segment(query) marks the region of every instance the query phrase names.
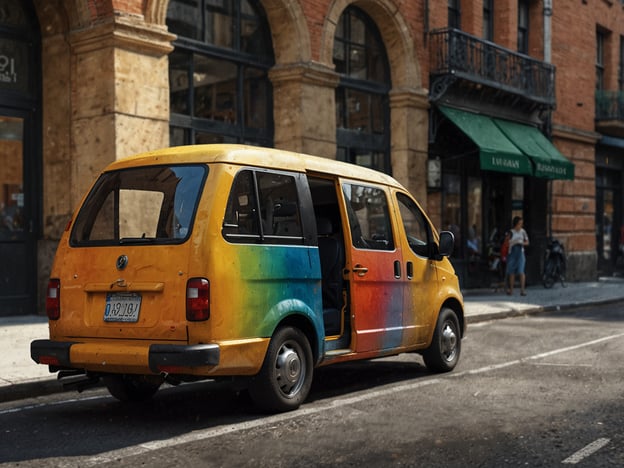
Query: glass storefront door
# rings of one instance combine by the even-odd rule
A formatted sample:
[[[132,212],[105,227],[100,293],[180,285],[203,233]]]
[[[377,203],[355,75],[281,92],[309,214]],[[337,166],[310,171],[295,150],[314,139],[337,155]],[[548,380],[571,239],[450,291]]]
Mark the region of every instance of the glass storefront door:
[[[33,231],[32,198],[29,194],[31,182],[27,175],[31,169],[25,153],[25,129],[30,123],[30,117],[0,107],[0,259],[0,316],[34,313],[34,302],[37,281],[36,270],[36,241]]]

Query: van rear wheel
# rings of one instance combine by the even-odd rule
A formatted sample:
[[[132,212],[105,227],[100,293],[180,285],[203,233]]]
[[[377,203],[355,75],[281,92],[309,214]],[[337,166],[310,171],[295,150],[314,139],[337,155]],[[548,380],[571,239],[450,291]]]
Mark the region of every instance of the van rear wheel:
[[[430,347],[424,351],[423,356],[426,365],[429,370],[433,372],[448,372],[454,369],[459,359],[461,350],[461,333],[459,325],[459,321],[455,312],[449,308],[443,308],[440,312]]]
[[[307,338],[299,329],[291,327],[284,327],[277,330],[270,342],[262,368],[250,383],[249,392],[256,406],[263,410],[274,412],[282,412],[297,409],[307,397],[311,386],[313,375],[313,359],[310,345]]]
[[[104,377],[103,380],[110,394],[117,399],[123,402],[139,402],[148,400],[156,393],[164,380],[159,376],[124,374],[112,374]]]

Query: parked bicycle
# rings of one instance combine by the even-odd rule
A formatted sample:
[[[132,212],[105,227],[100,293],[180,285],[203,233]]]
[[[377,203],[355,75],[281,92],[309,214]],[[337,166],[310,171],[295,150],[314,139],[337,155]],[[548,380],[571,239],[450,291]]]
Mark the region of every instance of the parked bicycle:
[[[566,261],[564,247],[562,243],[556,239],[551,239],[546,249],[543,276],[543,283],[545,288],[551,288],[556,281],[560,281],[562,286],[566,287],[565,277],[566,271]]]

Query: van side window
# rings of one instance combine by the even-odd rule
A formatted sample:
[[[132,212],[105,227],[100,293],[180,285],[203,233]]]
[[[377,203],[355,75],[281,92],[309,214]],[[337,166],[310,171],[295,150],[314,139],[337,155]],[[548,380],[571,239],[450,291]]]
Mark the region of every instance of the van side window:
[[[301,219],[295,178],[290,175],[268,172],[256,172],[260,201],[260,210],[264,235],[275,240],[279,243],[284,243],[288,237],[293,241],[303,241]]]
[[[259,240],[260,236],[260,232],[255,188],[253,172],[249,170],[243,170],[238,173],[232,185],[227,205],[223,227],[223,235],[229,240],[233,242],[247,242]]]
[[[419,256],[428,257],[430,253],[429,249],[431,237],[429,225],[423,214],[413,200],[402,193],[397,193],[398,204],[404,230],[410,247],[413,252]]]
[[[227,205],[223,226],[223,234],[228,241],[244,243],[295,244],[302,244],[304,240],[295,176],[281,173],[246,170],[242,170],[237,175],[233,183]]]
[[[345,183],[342,187],[346,202],[352,240],[354,247],[362,249],[387,250],[394,250],[394,245],[388,206],[385,192],[378,188]]]

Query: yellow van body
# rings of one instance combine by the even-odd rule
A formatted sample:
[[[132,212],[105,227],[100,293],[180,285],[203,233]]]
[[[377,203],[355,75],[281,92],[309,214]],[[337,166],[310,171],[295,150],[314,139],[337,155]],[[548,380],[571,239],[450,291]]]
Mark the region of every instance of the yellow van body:
[[[175,382],[224,376],[244,378],[257,405],[279,412],[297,408],[307,396],[315,367],[349,360],[372,358],[408,352],[421,352],[432,371],[451,371],[458,361],[465,328],[462,297],[457,278],[447,257],[452,250],[452,233],[437,233],[416,201],[396,180],[382,173],[338,161],[272,149],[234,145],[202,145],[162,149],[110,163],[97,180],[62,235],[51,274],[47,303],[51,337],[31,343],[32,359],[66,375],[85,374],[85,384],[103,378],[112,394],[121,400],[138,400],[152,395],[163,381]]]

